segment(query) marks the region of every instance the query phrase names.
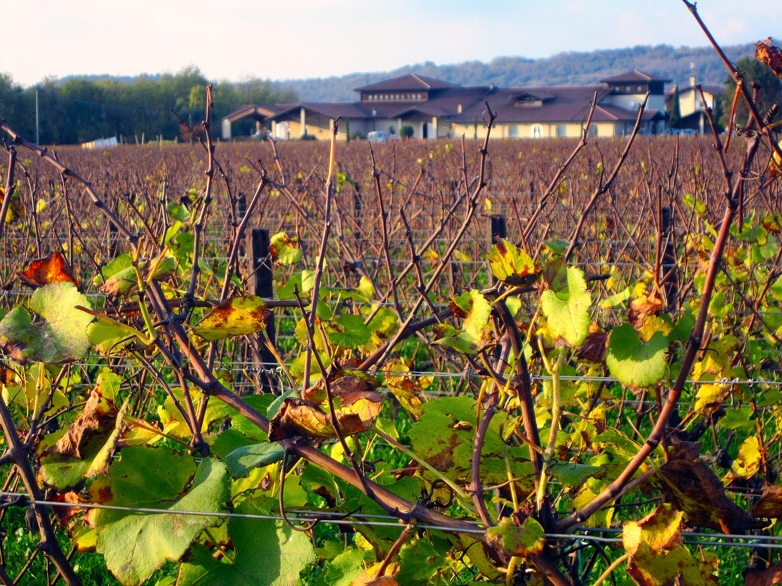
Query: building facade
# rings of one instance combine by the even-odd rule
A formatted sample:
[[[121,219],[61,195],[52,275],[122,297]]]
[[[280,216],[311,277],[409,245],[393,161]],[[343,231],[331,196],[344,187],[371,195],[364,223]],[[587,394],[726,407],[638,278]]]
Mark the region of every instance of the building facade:
[[[364,137],[372,131],[382,131],[392,138],[401,136],[403,127],[411,127],[413,138],[428,139],[463,136],[480,138],[486,135],[487,104],[497,115],[492,135],[502,138],[580,137],[593,99],[597,100],[589,134],[606,137],[621,136],[630,132],[635,124],[639,107],[648,91],[649,99],[641,121],[641,131],[650,134],[667,133],[664,86],[669,80],[634,71],[602,80],[600,85],[500,88],[493,85],[466,87],[419,75],[411,74],[356,88],[360,98],[354,102],[308,102],[259,106],[243,106],[222,120],[222,135],[224,140],[232,139],[232,123],[250,116],[274,138],[284,140],[310,137],[325,140],[329,139],[331,125],[336,118],[341,118],[339,139],[349,136]]]

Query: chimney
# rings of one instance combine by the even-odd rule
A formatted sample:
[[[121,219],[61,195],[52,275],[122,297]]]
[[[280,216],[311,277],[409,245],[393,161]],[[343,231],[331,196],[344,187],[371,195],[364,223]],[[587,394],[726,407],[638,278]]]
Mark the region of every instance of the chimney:
[[[461,114],[462,112],[462,104],[458,104],[457,107],[457,113]]]
[[[489,86],[489,91],[494,91],[495,87],[494,83],[490,83]]]

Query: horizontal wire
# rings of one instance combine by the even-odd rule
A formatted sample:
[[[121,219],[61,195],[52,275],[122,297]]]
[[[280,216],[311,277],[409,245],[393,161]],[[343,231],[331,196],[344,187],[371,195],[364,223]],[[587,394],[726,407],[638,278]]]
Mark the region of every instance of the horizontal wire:
[[[130,513],[159,514],[279,521],[286,521],[281,515],[271,515],[202,511],[161,509],[142,507],[129,507],[90,503],[68,503],[53,501],[29,499],[27,493],[7,492],[0,492],[0,497],[25,499],[19,506],[31,504],[65,508],[76,508],[121,511]],[[761,544],[763,548],[782,549],[782,543],[762,543],[766,541],[777,541],[782,539],[774,536],[759,536],[729,535],[706,533],[682,532],[683,542],[689,545],[724,547],[756,547]],[[310,512],[298,510],[291,510],[292,515],[287,515],[287,520],[298,522],[314,522],[339,525],[378,526],[402,528],[404,522],[391,516],[358,514],[355,516],[377,519],[387,518],[392,521],[365,521],[343,518],[345,513],[330,512],[324,513],[343,517],[338,519],[321,518],[322,513],[315,515]],[[624,539],[591,535],[546,533],[545,537],[549,539],[575,541],[590,541],[604,543],[621,543]],[[445,531],[456,533],[484,534],[485,530],[478,527],[476,522],[467,522],[476,525],[476,529],[466,529],[462,527],[439,526],[430,524],[416,524],[417,528]],[[693,540],[689,537],[706,537],[712,539],[740,539],[756,543]],[[593,531],[612,532],[622,532],[618,529],[593,529]]]

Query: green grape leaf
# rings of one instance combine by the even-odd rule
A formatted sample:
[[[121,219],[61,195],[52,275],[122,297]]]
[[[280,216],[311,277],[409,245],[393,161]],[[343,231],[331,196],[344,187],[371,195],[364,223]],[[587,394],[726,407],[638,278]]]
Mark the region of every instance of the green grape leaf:
[[[346,549],[325,565],[323,573],[318,576],[318,579],[313,586],[351,586],[352,580],[362,572],[362,564],[366,555],[366,551],[356,548],[351,547]]]
[[[89,342],[86,330],[93,317],[77,309],[77,306],[91,307],[88,300],[71,282],[60,282],[47,285],[36,290],[30,299],[29,306],[33,313],[43,320],[33,323],[31,312],[18,306],[5,315],[0,324],[0,349],[13,360],[22,364],[29,362],[61,363],[76,360],[84,356],[89,348]]]
[[[457,330],[444,323],[441,331],[445,334],[436,343],[450,347],[463,354],[473,354],[480,350],[489,341],[490,335],[489,320],[491,313],[491,305],[479,291],[472,290],[460,295],[451,298],[450,307],[455,316],[463,319],[462,328]]]
[[[579,269],[568,266],[566,283],[561,283],[562,288],[555,291],[550,289],[543,292],[541,299],[541,307],[546,317],[551,335],[556,338],[563,338],[570,346],[579,346],[583,344],[588,334],[591,321],[589,310],[591,303],[591,296],[586,287],[586,283],[583,272]]]
[[[623,385],[635,387],[644,387],[654,385],[666,374],[668,341],[662,332],[656,332],[648,342],[644,343],[639,339],[635,330],[630,323],[625,323],[611,330],[606,358],[606,363],[612,375],[619,379]]]
[[[219,513],[224,511],[224,504],[229,496],[229,484],[224,465],[211,457],[202,461],[197,470],[190,490],[173,503],[165,503],[159,498],[150,506],[168,511],[164,514],[128,514],[124,511],[99,510],[93,518],[93,524],[98,530],[96,548],[105,558],[106,566],[123,585],[139,585],[167,561],[178,561],[205,528],[219,523],[220,519],[214,516],[182,515],[176,511],[195,511],[207,513]],[[122,493],[118,493],[116,463],[110,469],[112,494],[125,496],[110,503],[138,500],[136,496],[128,497]],[[156,489],[155,479],[145,478],[140,488],[148,494]],[[164,494],[170,495],[172,486],[164,484],[160,487]]]
[[[525,286],[534,282],[539,276],[533,260],[527,253],[508,240],[500,239],[492,248],[486,257],[493,275],[507,284],[518,286]]]
[[[350,349],[356,349],[363,345],[368,343],[371,339],[371,331],[364,323],[364,319],[361,315],[343,314],[336,319],[327,332],[329,341],[333,344]]]
[[[399,572],[396,576],[396,581],[392,582],[377,580],[370,581],[368,585],[389,586],[396,584],[402,584],[406,586],[426,586],[432,583],[431,579],[437,571],[445,565],[446,560],[442,552],[438,552],[436,548],[424,539],[418,539],[404,544],[399,554]]]
[[[209,550],[201,544],[194,544],[188,561],[180,566],[178,586],[288,586],[297,583],[301,571],[316,558],[310,538],[306,533],[298,532],[278,521],[240,518],[231,518],[228,523],[228,529],[235,552],[232,563],[224,562],[214,558]],[[260,503],[252,499],[246,499],[236,509],[237,513],[251,515],[270,515],[276,510],[271,503]]]
[[[496,526],[488,528],[486,533],[489,544],[510,556],[528,557],[542,552],[545,542],[545,535],[542,525],[532,517],[527,517],[521,525],[517,526],[511,518],[506,517]]]
[[[128,325],[102,314],[95,313],[91,313],[97,320],[90,323],[86,330],[87,337],[90,343],[97,349],[99,353],[105,356],[115,354],[124,347],[134,341],[134,339],[147,346],[149,342],[145,334],[134,328]]]
[[[207,341],[221,340],[229,337],[247,335],[265,328],[270,312],[266,310],[266,304],[263,299],[257,296],[236,296],[225,300],[216,305],[198,325],[192,331]]]
[[[94,286],[99,286],[103,284],[110,278],[119,272],[132,266],[132,258],[130,254],[124,253],[109,261],[106,265],[102,267],[99,274],[94,277],[93,282]]]
[[[236,477],[246,476],[252,468],[267,466],[283,459],[284,452],[283,448],[276,442],[267,442],[241,447],[229,453],[225,460],[228,469],[231,476]]]
[[[103,294],[114,297],[122,297],[127,296],[134,292],[138,286],[138,278],[135,268],[123,258],[123,261],[110,269],[119,269],[110,276],[105,278],[105,280],[98,290]],[[177,263],[173,257],[165,256],[146,261],[139,261],[138,266],[144,279],[159,281],[164,280],[176,273]],[[101,271],[105,277],[110,263]],[[152,276],[148,274],[152,269]]]
[[[302,253],[298,237],[294,236],[288,236],[285,232],[280,232],[271,237],[269,245],[269,253],[274,261],[284,265],[289,265],[294,264],[301,259]]]
[[[726,413],[719,421],[718,425],[722,428],[729,430],[735,430],[733,429],[754,427],[754,423],[750,420],[754,412],[751,406],[726,409]]]
[[[577,487],[587,479],[601,470],[601,467],[583,464],[564,462],[558,462],[551,466],[551,474],[557,478],[563,486],[570,487]]]

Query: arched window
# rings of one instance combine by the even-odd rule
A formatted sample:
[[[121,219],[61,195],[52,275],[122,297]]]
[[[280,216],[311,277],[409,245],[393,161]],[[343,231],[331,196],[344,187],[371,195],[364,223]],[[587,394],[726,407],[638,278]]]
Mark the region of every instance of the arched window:
[[[543,126],[540,124],[533,124],[531,128],[531,137],[534,138],[542,138],[543,136]]]

